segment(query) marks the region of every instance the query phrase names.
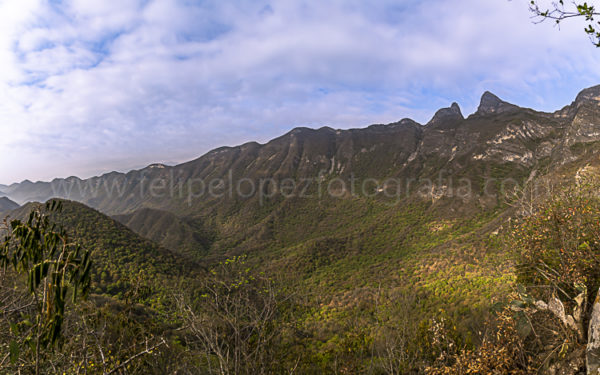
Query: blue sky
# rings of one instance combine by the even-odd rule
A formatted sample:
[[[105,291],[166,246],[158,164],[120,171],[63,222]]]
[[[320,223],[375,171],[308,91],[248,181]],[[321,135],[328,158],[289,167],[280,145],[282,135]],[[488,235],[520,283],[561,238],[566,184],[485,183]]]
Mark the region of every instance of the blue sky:
[[[600,83],[600,49],[594,48],[582,31],[584,24],[575,21],[556,28],[551,23],[534,25],[528,12],[528,0],[410,0],[228,1],[122,0],[116,1],[60,0],[0,0],[0,184],[24,180],[45,180],[73,175],[87,177],[114,170],[123,171],[156,162],[176,163],[196,158],[212,148],[255,140],[262,143],[297,126],[348,128],[396,121],[407,116],[425,124],[437,109],[458,101],[465,115],[474,111],[483,92],[488,89],[507,101],[541,110],[555,110],[571,102],[580,90]]]

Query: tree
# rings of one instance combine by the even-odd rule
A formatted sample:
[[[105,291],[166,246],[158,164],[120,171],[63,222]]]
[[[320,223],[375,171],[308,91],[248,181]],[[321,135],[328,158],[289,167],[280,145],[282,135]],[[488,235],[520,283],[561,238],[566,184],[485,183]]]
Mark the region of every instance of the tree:
[[[549,7],[541,6],[539,0],[531,0],[529,8],[538,23],[543,21],[550,20],[556,23],[556,25],[560,25],[563,21],[574,18],[581,18],[585,19],[586,25],[584,29],[585,33],[589,36],[591,41],[596,47],[600,47],[600,21],[597,21],[597,18],[600,14],[595,5],[586,2],[580,3],[574,2],[569,5],[565,5],[563,0],[556,2],[552,2]]]
[[[60,211],[62,207],[60,201],[50,201],[45,206],[33,209],[26,221],[14,220],[4,223],[5,240],[0,244],[0,264],[4,272],[9,268],[18,275],[26,276],[27,282],[27,290],[31,298],[30,303],[12,309],[13,316],[19,316],[11,326],[15,338],[10,344],[10,356],[13,364],[18,358],[22,346],[31,348],[35,365],[35,373],[40,374],[40,350],[54,347],[60,336],[65,314],[65,305],[69,293],[73,302],[76,302],[78,295],[87,293],[90,286],[90,277],[91,263],[89,251],[70,241],[66,232],[61,228],[57,228],[50,220],[51,215]]]
[[[261,273],[252,273],[249,267],[245,265],[245,257],[234,257],[221,263],[213,269],[203,283],[200,294],[197,298],[181,298],[179,305],[180,316],[191,334],[187,345],[196,346],[204,355],[204,372],[211,374],[261,374],[277,372],[272,369],[283,359],[275,354],[275,350],[282,339],[282,328],[280,318],[282,306],[288,299],[272,280]]]

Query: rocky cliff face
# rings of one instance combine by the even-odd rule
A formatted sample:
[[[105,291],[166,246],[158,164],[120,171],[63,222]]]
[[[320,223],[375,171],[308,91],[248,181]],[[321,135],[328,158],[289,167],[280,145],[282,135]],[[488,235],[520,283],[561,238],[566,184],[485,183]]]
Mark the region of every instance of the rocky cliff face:
[[[596,86],[585,90],[580,93],[575,100],[569,107],[569,116],[566,118],[572,118],[566,131],[565,143],[570,146],[579,143],[588,143],[600,140],[600,128],[598,116],[600,109],[600,86]]]
[[[486,116],[494,114],[499,114],[514,111],[518,111],[520,108],[512,104],[505,102],[500,99],[495,95],[487,91],[482,95],[479,107],[474,115],[479,116]]]

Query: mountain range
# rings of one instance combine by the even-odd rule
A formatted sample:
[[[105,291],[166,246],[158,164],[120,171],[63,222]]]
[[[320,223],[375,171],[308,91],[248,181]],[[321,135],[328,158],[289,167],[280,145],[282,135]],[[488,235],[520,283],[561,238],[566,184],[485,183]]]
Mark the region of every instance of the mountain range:
[[[423,279],[441,265],[432,268],[430,256],[444,249],[460,247],[457,241],[470,237],[477,239],[501,226],[511,206],[509,197],[515,190],[545,175],[574,176],[578,170],[598,164],[597,156],[600,137],[600,85],[581,91],[572,103],[552,113],[541,112],[507,103],[488,91],[483,94],[477,111],[465,118],[456,102],[437,111],[430,121],[423,125],[408,119],[385,125],[372,125],[363,129],[338,130],[327,127],[317,129],[297,128],[265,144],[251,142],[235,147],[222,147],[209,152],[197,159],[174,166],[156,164],[126,173],[113,172],[84,180],[74,177],[46,182],[24,181],[1,188],[2,194],[19,203],[61,198],[80,202],[116,219],[140,235],[175,253],[208,263],[230,255],[251,254],[266,267],[299,267],[299,277],[312,282],[331,271],[345,286],[362,277],[361,284],[377,278],[373,270],[394,272],[394,267],[404,270],[402,278]],[[306,256],[321,265],[313,269],[306,265]],[[497,267],[486,263],[479,272],[488,275],[488,267]],[[407,272],[407,256],[416,267]],[[436,241],[426,236],[436,227]],[[477,263],[485,259],[475,257],[469,261]]]
[[[337,130],[326,127],[318,129],[298,128],[265,144],[251,142],[240,146],[218,148],[193,161],[174,166],[156,164],[126,173],[113,172],[84,180],[74,177],[44,182],[25,181],[0,188],[0,192],[20,204],[32,201],[44,201],[55,197],[78,201],[127,223],[136,216],[132,229],[146,235],[144,228],[152,228],[155,222],[165,221],[165,215],[175,215],[169,221],[175,223],[185,240],[170,239],[165,242],[197,243],[192,234],[198,225],[215,234],[227,232],[230,221],[243,221],[245,227],[267,223],[272,215],[298,196],[303,188],[311,192],[317,185],[301,186],[303,180],[324,181],[320,188],[338,177],[347,182],[353,179],[382,196],[390,189],[396,192],[394,198],[407,197],[416,191],[419,183],[432,181],[429,195],[450,205],[453,212],[469,211],[475,206],[493,207],[498,203],[496,194],[484,194],[484,190],[498,188],[485,182],[501,177],[521,180],[589,157],[590,147],[600,140],[600,126],[597,121],[600,101],[600,85],[582,91],[571,104],[552,113],[539,112],[509,104],[488,91],[483,94],[477,111],[465,118],[457,104],[439,110],[427,124],[422,125],[408,119],[385,125],[373,125],[363,129]],[[259,185],[267,179],[273,186],[290,177],[295,181],[293,199],[283,199],[279,193],[265,199],[258,191]],[[455,195],[459,178],[469,179],[471,194],[458,204],[445,198]],[[221,182],[220,193],[210,195],[206,185],[211,181],[216,185]],[[254,194],[230,194],[234,190],[243,189],[245,184]],[[383,182],[390,177],[392,186]],[[154,236],[164,236],[153,230]],[[208,246],[205,241],[199,248]]]

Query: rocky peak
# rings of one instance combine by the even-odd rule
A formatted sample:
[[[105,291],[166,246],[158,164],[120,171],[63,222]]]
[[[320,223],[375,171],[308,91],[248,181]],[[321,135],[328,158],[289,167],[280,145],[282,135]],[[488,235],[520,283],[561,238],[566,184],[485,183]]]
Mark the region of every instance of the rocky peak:
[[[462,114],[459,105],[455,102],[454,101],[451,105],[450,109],[455,113],[460,114],[461,118],[462,116]]]
[[[570,145],[581,143],[590,143],[600,141],[600,125],[597,118],[600,114],[600,86],[595,86],[586,89],[580,92],[573,103],[558,113],[558,116],[570,118],[570,121],[566,130],[565,137],[565,144]]]
[[[578,108],[582,103],[590,102],[597,102],[600,106],[600,85],[598,85],[585,89],[578,94],[575,100],[575,103]]]
[[[461,112],[460,108],[457,103],[453,102],[451,106],[447,108],[443,108],[438,110],[433,117],[426,125],[433,125],[453,123],[464,120],[464,118]]]
[[[477,110],[476,114],[481,115],[487,115],[489,114],[505,112],[505,111],[518,108],[518,107],[512,104],[503,101],[491,92],[485,91],[481,98],[480,104]]]
[[[413,126],[420,126],[420,124],[413,120],[409,118],[404,118],[398,122],[394,124]]]

